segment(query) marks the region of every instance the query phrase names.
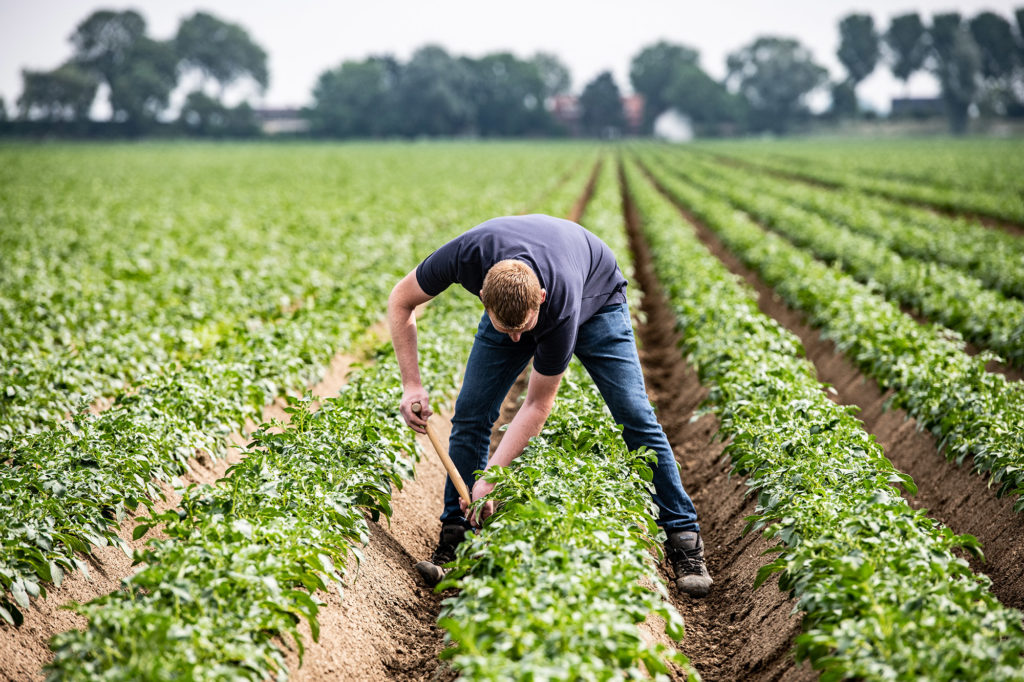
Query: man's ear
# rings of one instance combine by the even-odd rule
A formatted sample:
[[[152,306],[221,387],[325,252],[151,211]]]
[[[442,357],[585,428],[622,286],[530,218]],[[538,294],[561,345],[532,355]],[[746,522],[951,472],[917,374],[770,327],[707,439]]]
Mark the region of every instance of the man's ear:
[[[546,289],[542,289],[541,292],[541,298],[540,300],[542,304],[546,299]]]

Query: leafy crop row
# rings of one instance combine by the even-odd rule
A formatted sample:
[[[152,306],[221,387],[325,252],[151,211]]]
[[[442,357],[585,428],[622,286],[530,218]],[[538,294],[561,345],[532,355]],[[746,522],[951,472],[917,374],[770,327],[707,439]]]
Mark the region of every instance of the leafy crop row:
[[[1007,381],[1004,376],[985,371],[986,355],[972,357],[963,352],[960,339],[950,338],[935,327],[919,325],[898,308],[837,269],[826,266],[774,234],[767,232],[727,203],[695,188],[670,172],[657,171],[657,183],[719,235],[733,252],[757,272],[790,306],[805,313],[810,323],[883,387],[896,389],[889,404],[906,410],[923,427],[935,433],[945,454],[959,463],[972,456],[974,470],[989,473],[1000,494],[1024,494],[1024,431],[1018,415],[1024,413],[1024,383]],[[1015,504],[1017,511],[1024,509],[1024,497]]]
[[[215,484],[192,486],[184,493],[180,510],[146,516],[134,530],[137,538],[159,523],[168,539],[155,539],[135,558],[145,566],[126,580],[124,588],[76,608],[90,619],[88,629],[64,632],[54,639],[55,658],[49,667],[51,680],[129,680],[177,677],[194,680],[283,678],[288,674],[275,636],[289,635],[301,654],[304,648],[297,626],[305,620],[317,640],[319,603],[313,592],[340,586],[350,562],[370,536],[364,511],[390,516],[390,491],[412,472],[405,454],[412,451],[411,433],[397,418],[396,407],[402,394],[400,380],[390,343],[378,349],[376,362],[353,378],[336,398],[325,399],[317,412],[310,412],[311,396],[289,399],[290,424],[278,434],[266,423],[254,434],[245,459],[230,468],[226,477]],[[437,382],[431,387],[439,408],[456,387],[458,362],[465,353],[467,342],[460,343],[479,311],[466,296],[447,306],[433,304],[420,337],[420,361]]]
[[[781,235],[828,263],[836,263],[860,281],[876,284],[885,295],[960,333],[967,339],[996,352],[1016,366],[1024,366],[1024,302],[989,289],[980,281],[952,267],[900,255],[871,237],[859,235],[843,229],[817,213],[793,205],[788,197],[774,196],[775,183],[758,179],[754,175],[698,162],[689,157],[674,159],[670,164],[673,169],[691,182],[723,196],[732,204],[753,216]]]
[[[791,166],[811,165],[846,174],[855,173],[938,187],[997,192],[1016,192],[1019,187],[1019,179],[1024,170],[1024,146],[1018,138],[946,138],[877,138],[777,140],[754,142],[748,140],[737,142],[717,141],[705,146],[710,149],[718,148],[745,159],[771,158]]]
[[[1004,231],[983,228],[966,220],[942,216],[930,211],[850,190],[825,190],[802,183],[777,179],[768,175],[747,173],[748,180],[756,177],[759,184],[774,195],[840,223],[907,257],[947,264],[958,268],[1005,294],[1024,298],[1024,241]],[[688,162],[695,160],[692,155],[687,157]]]
[[[1024,636],[1020,613],[1002,606],[988,591],[989,579],[975,575],[953,550],[977,548],[975,538],[957,535],[907,505],[893,484],[915,490],[909,477],[894,470],[875,440],[864,431],[851,409],[828,400],[796,338],[758,310],[754,294],[701,245],[693,230],[632,165],[626,168],[627,184],[642,216],[643,230],[655,256],[655,268],[675,311],[687,359],[710,389],[707,408],[717,415],[735,471],[746,475],[759,503],[747,527],[780,541],[777,558],[760,570],[755,588],[778,571],[780,588],[792,592],[804,613],[803,632],[796,640],[796,655],[822,671],[822,679],[1019,679]],[[690,208],[704,214],[706,196],[694,191]]]
[[[884,177],[861,171],[832,170],[820,165],[781,159],[774,157],[762,156],[757,158],[755,164],[765,169],[780,171],[804,178],[837,186],[851,188],[891,198],[923,204],[954,212],[976,214],[1024,224],[1024,199],[1014,190],[996,192],[975,188],[963,188],[956,186],[937,186]]]

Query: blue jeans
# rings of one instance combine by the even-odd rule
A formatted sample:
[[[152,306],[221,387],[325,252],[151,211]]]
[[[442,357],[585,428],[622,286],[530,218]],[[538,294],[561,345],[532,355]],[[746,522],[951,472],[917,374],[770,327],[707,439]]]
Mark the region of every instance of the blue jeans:
[[[646,392],[627,303],[607,305],[581,326],[578,333],[575,354],[592,377],[616,422],[623,426],[623,437],[630,451],[645,446],[657,453],[657,463],[653,466],[654,500],[661,511],[657,523],[667,531],[699,531],[696,509],[681,483],[678,467],[666,436],[655,416]],[[485,312],[479,324],[456,405],[449,445],[450,455],[467,486],[472,489],[475,479],[474,472],[485,468],[488,459],[490,433],[506,394],[534,354],[534,344],[524,339],[514,343],[507,334],[496,332]],[[456,489],[449,478],[445,485],[443,523],[465,523]]]

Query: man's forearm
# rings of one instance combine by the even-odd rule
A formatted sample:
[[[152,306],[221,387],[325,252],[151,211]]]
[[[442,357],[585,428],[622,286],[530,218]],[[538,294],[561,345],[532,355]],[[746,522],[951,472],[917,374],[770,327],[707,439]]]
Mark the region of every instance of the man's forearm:
[[[506,466],[521,454],[528,443],[530,438],[539,434],[543,427],[550,412],[550,407],[545,408],[543,404],[532,404],[527,402],[522,407],[509,425],[498,447],[488,463],[487,468],[495,466]]]
[[[389,325],[392,342],[402,379],[403,388],[421,386],[421,381],[418,364],[417,341],[417,331],[414,310],[397,306],[389,309]]]

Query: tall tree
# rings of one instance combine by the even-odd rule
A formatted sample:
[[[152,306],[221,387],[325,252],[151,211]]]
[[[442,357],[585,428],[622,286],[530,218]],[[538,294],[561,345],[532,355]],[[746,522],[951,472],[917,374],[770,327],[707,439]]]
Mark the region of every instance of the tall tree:
[[[982,85],[979,101],[983,111],[1004,115],[1014,102],[1013,81],[1016,72],[1021,63],[1017,45],[1011,23],[1000,15],[987,11],[979,14],[970,20],[968,26],[980,53]]]
[[[473,105],[475,130],[481,136],[512,136],[543,132],[549,117],[543,105],[546,92],[545,85],[534,62],[521,60],[509,53],[495,53],[476,60],[464,60],[474,79],[469,95]]]
[[[724,85],[714,80],[696,63],[688,63],[679,67],[663,95],[669,107],[687,116],[699,135],[717,135],[729,130],[735,131],[744,122],[744,104],[741,98],[729,92]]]
[[[884,35],[884,42],[888,49],[888,58],[893,75],[904,83],[906,89],[910,77],[922,68],[928,55],[928,35],[920,16],[915,12],[894,17],[891,21],[890,26]]]
[[[172,44],[168,41],[157,41],[144,37],[137,41],[128,52],[124,63],[115,73],[110,84],[110,101],[115,119],[129,124],[130,129],[137,133],[153,123],[168,107],[170,95],[177,84],[177,71],[178,59]]]
[[[400,104],[404,119],[406,135],[448,136],[462,134],[467,131],[474,113],[469,94],[472,76],[465,64],[449,55],[441,46],[425,46],[416,50],[404,68],[400,90]]]
[[[244,102],[234,107],[227,107],[220,101],[200,90],[189,93],[181,110],[178,123],[183,129],[194,135],[214,137],[251,137],[259,134],[259,124],[251,107]]]
[[[850,14],[842,19],[839,24],[840,36],[840,45],[837,52],[837,56],[846,69],[851,86],[856,89],[857,85],[873,72],[877,64],[880,54],[879,36],[875,28],[873,18],[866,14]]]
[[[98,86],[97,77],[71,62],[51,71],[40,71],[22,70],[23,91],[17,102],[21,118],[40,119],[51,121],[86,120],[95,97]]]
[[[306,112],[314,133],[339,137],[377,137],[400,134],[396,115],[400,66],[392,57],[372,57],[361,61],[345,61],[337,68],[323,72],[319,77],[313,93],[313,106]]]
[[[222,100],[225,88],[247,76],[263,90],[268,86],[267,54],[250,36],[242,26],[224,21],[206,12],[199,11],[181,22],[175,40],[176,50],[185,67],[197,69],[204,77],[218,83]]]
[[[652,131],[654,121],[665,111],[671,107],[668,92],[680,71],[698,64],[698,52],[685,46],[661,41],[642,49],[630,62],[630,80],[633,90],[644,97],[644,131],[648,133]]]
[[[620,91],[610,72],[604,71],[586,85],[579,99],[580,113],[580,123],[584,133],[592,136],[607,137],[619,135],[625,126],[625,120]]]
[[[571,87],[571,75],[567,66],[554,54],[542,52],[537,52],[531,60],[538,73],[544,88],[544,97],[548,98],[567,93]]]
[[[930,30],[933,55],[933,69],[939,81],[952,132],[960,135],[966,131],[970,107],[978,90],[978,80],[981,64],[981,54],[967,27],[963,24],[961,14],[954,12],[935,15]]]
[[[1001,79],[1009,76],[1018,62],[1016,53],[1017,47],[1010,22],[1001,16],[986,10],[969,21],[970,31],[980,51],[982,76],[988,79]]]
[[[809,50],[794,39],[775,37],[759,37],[753,42],[727,57],[727,83],[746,99],[750,108],[752,124],[757,128],[771,130],[782,135],[787,131],[796,117],[806,112],[805,97],[827,81],[827,69],[815,63]]]
[[[110,102],[116,120],[126,123],[132,132],[140,132],[167,108],[171,91],[177,86],[178,57],[171,43],[152,40],[145,35],[146,23],[140,14],[131,10],[121,11],[100,10],[93,13],[77,26],[70,39],[74,49],[73,63],[96,74],[100,80],[108,85],[110,92]]]
[[[91,14],[77,26],[69,39],[74,49],[73,61],[79,65],[97,72],[105,83],[109,85],[125,66],[136,43],[145,36],[146,22],[140,14],[132,10],[120,11],[100,10]]]

